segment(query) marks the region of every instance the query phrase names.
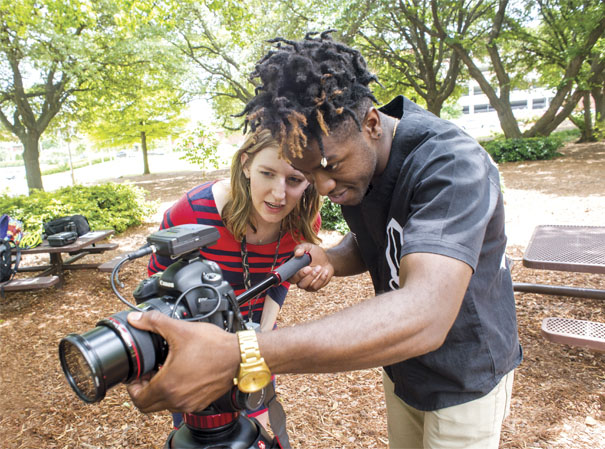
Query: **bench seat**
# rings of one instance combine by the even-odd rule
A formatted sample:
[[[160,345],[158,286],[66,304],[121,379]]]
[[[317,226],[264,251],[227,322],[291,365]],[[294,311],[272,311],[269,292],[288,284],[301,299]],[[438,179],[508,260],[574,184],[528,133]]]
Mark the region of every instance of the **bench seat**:
[[[542,335],[548,340],[556,343],[587,347],[601,352],[605,352],[605,323],[565,318],[557,317],[550,317],[544,319],[542,323]]]
[[[42,289],[50,287],[55,285],[59,282],[60,278],[55,275],[51,276],[43,276],[26,278],[18,279],[14,279],[7,283],[2,286],[2,291],[18,291],[31,290]]]
[[[116,265],[126,256],[123,254],[115,257],[108,261],[103,263],[98,266],[98,270],[102,272],[107,272],[111,273]]]

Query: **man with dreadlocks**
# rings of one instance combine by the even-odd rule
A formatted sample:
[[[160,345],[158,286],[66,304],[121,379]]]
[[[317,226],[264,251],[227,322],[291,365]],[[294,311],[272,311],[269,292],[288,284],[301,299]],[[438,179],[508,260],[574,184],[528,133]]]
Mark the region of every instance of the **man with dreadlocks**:
[[[247,123],[254,133],[268,128],[280,143],[283,155],[316,186],[318,191],[340,205],[351,232],[335,247],[328,250],[306,243],[297,249],[311,251],[313,263],[293,277],[300,287],[313,291],[322,288],[333,275],[346,276],[369,271],[377,295],[343,311],[296,327],[258,334],[256,346],[272,373],[334,372],[383,366],[390,447],[498,448],[502,422],[509,408],[514,370],[523,358],[518,340],[512,283],[505,256],[504,209],[497,168],[477,142],[452,124],[429,113],[402,96],[377,110],[369,84],[375,80],[358,51],[333,40],[327,32],[295,42],[277,38],[273,49],[258,63],[253,76],[261,80],[256,95],[246,106]],[[133,326],[163,334],[171,348],[166,364],[154,378],[128,386],[135,404],[145,412],[168,408],[175,411],[198,411],[230,387],[241,371],[238,338],[211,325],[182,323],[154,312],[128,315]]]

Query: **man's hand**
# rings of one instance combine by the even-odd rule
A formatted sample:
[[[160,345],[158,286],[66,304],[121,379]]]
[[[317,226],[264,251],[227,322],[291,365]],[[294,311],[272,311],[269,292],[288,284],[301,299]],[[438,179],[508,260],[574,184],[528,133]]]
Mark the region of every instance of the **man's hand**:
[[[129,384],[127,388],[134,403],[144,413],[167,409],[173,412],[192,412],[204,410],[210,403],[218,398],[233,386],[233,381],[240,363],[240,354],[236,334],[226,332],[215,325],[207,323],[192,323],[172,319],[156,311],[140,313],[136,312],[128,314],[128,321],[134,327],[159,334],[168,342],[169,350],[164,366],[150,379],[139,379]]]
[[[299,288],[309,291],[316,291],[322,288],[329,283],[334,273],[334,268],[329,260],[326,251],[317,245],[306,243],[302,243],[295,248],[294,257],[302,256],[305,252],[309,252],[311,256],[311,264],[303,268],[290,278],[290,283],[296,283]]]

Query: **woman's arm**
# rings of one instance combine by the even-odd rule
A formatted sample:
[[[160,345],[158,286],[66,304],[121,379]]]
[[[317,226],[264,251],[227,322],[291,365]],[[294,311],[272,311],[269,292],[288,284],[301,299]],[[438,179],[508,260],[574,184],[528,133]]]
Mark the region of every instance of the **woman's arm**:
[[[279,304],[272,299],[269,295],[266,295],[263,307],[260,324],[260,328],[261,332],[267,332],[273,330],[274,325],[278,315],[280,308]]]

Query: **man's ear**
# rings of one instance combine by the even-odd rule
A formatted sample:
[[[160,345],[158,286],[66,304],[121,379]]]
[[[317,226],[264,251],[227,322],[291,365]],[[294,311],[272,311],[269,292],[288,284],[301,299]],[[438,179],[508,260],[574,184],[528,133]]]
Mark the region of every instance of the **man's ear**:
[[[382,135],[383,131],[379,111],[374,107],[370,107],[365,117],[364,121],[362,125],[362,129],[367,132],[369,137],[375,139],[379,139]]]
[[[240,157],[240,161],[242,166],[242,169],[246,178],[250,178],[250,170],[247,164],[249,157],[248,153],[244,152],[245,153],[242,153]]]

